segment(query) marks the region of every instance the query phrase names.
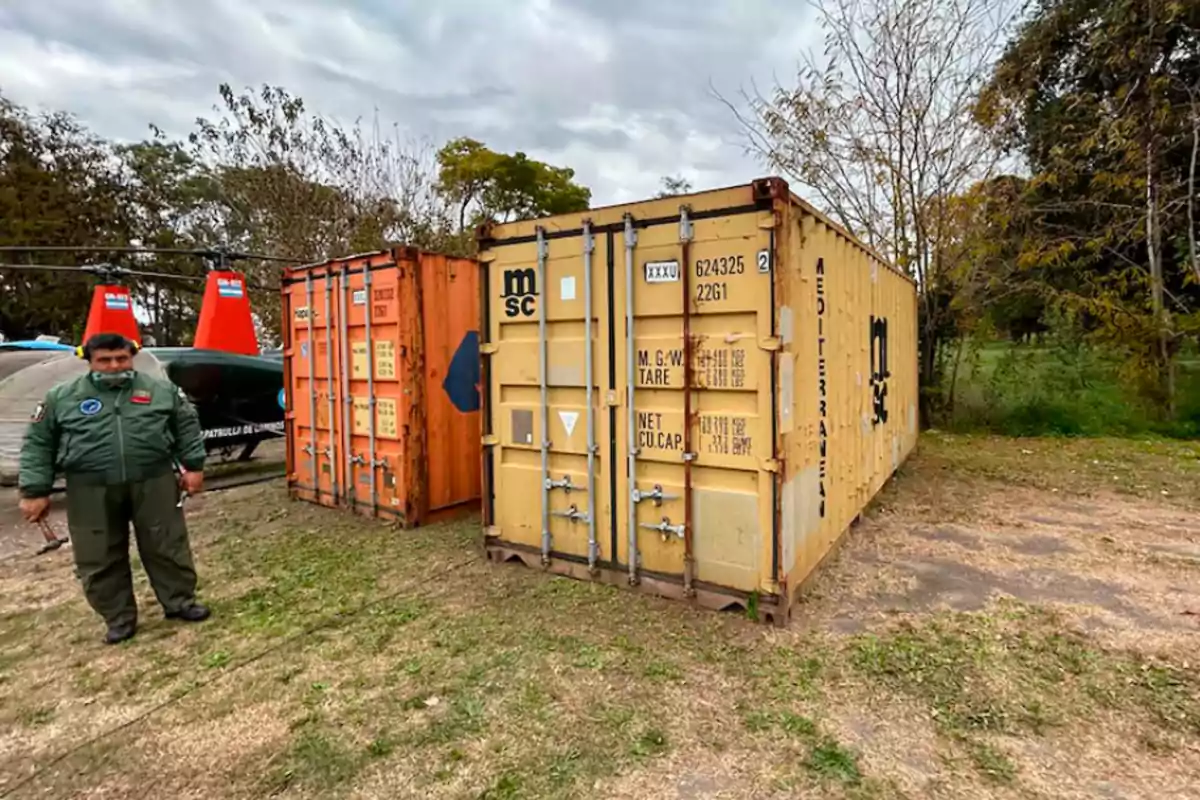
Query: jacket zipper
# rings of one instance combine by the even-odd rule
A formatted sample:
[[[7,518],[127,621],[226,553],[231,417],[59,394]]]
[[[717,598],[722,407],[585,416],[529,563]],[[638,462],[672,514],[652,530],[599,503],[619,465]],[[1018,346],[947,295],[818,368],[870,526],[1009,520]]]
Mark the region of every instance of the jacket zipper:
[[[125,483],[128,481],[127,477],[123,430],[121,411],[121,400],[124,393],[124,388],[118,392],[114,408],[117,424],[118,445],[121,474],[121,483]]]

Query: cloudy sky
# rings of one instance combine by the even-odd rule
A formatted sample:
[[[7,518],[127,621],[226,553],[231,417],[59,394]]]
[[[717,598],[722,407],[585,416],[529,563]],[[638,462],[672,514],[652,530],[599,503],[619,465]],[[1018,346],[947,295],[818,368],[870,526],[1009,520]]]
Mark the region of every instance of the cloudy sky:
[[[123,139],[143,138],[151,121],[173,134],[186,134],[197,116],[210,112],[218,85],[282,85],[318,112],[346,121],[378,113],[381,121],[437,141],[467,134],[503,151],[521,150],[554,164],[573,167],[598,204],[640,199],[654,193],[662,175],[682,174],[700,188],[743,182],[764,170],[742,151],[730,112],[710,96],[710,80],[729,98],[753,79],[764,85],[793,74],[797,53],[818,37],[802,0],[495,0],[190,0],[7,0],[0,4],[0,92],[23,105],[72,111],[101,135]]]

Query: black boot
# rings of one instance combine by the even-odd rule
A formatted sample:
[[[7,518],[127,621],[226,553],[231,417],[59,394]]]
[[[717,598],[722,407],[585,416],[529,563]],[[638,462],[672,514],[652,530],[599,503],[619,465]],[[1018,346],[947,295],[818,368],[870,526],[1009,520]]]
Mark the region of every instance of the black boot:
[[[106,644],[115,645],[130,639],[136,634],[136,622],[126,622],[109,625],[107,632],[104,639]]]
[[[166,612],[164,616],[168,619],[175,619],[190,622],[200,622],[209,618],[210,614],[210,610],[205,606],[201,604],[193,602],[173,612]]]

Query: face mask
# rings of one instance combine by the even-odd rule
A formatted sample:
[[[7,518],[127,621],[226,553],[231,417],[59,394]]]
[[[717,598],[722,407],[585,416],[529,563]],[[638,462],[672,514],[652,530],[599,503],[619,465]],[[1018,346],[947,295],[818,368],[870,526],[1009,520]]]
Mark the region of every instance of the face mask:
[[[90,380],[99,388],[118,388],[132,380],[135,374],[133,369],[114,373],[90,372]]]

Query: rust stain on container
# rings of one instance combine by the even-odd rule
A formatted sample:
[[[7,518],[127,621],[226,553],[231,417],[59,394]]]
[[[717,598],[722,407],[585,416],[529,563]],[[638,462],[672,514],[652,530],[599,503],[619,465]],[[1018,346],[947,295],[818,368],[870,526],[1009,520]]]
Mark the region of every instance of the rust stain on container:
[[[288,269],[283,282],[285,394],[289,491],[292,497],[396,521],[404,527],[415,527],[456,509],[466,509],[480,497],[479,294],[478,265],[475,261],[422,252],[412,248],[398,248]]]
[[[757,606],[763,618],[786,623],[800,588],[915,445],[917,434],[917,298],[913,282],[790,192],[784,180],[770,178],[737,187],[479,229],[481,263],[484,504],[487,550],[495,561],[517,560],[579,578],[621,583],[714,608]]]

